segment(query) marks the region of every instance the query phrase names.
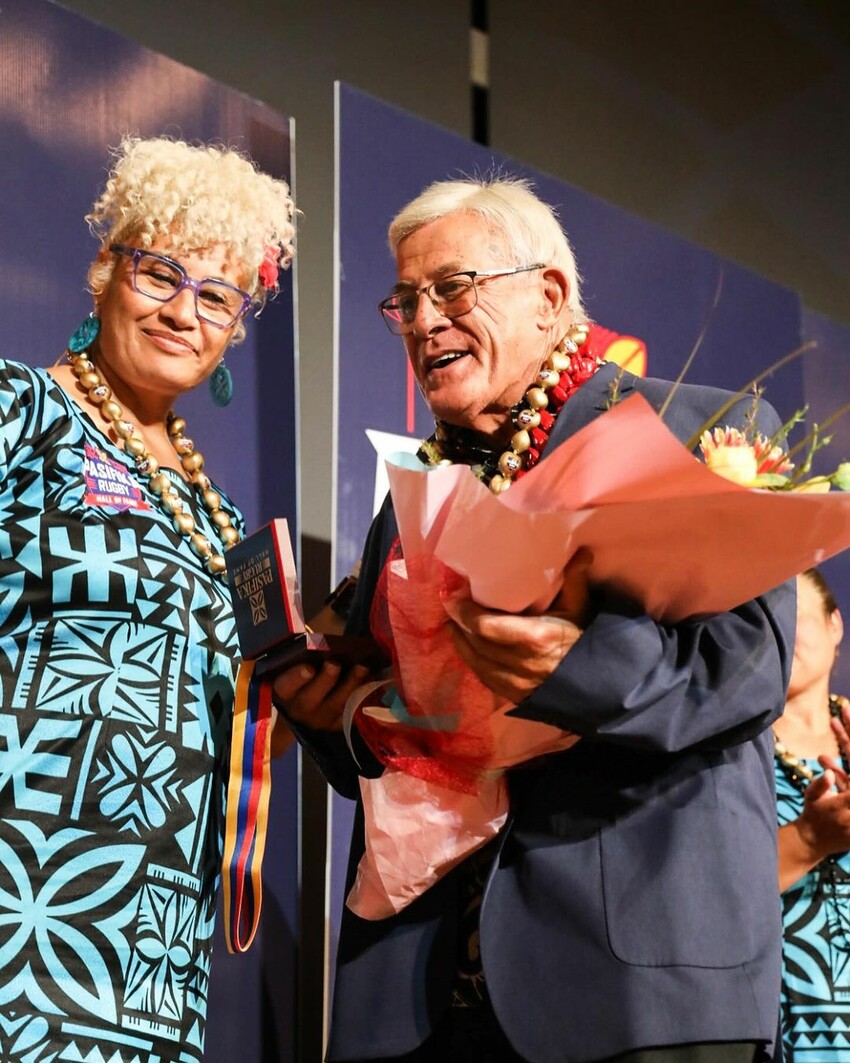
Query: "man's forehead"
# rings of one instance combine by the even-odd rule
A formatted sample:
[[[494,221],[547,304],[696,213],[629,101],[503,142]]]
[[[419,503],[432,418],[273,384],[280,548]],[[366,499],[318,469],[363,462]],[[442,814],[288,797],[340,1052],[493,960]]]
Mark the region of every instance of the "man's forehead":
[[[399,243],[396,254],[397,272],[401,283],[408,280],[412,283],[425,276],[434,279],[461,271],[488,268],[505,263],[508,259],[506,234],[498,232],[479,216],[462,212],[429,222],[411,233]]]
[[[468,258],[456,258],[446,260],[435,266],[428,266],[426,272],[429,279],[438,279],[470,268]],[[399,261],[398,265],[399,281],[396,287],[413,287],[417,278],[413,275],[418,271],[411,264],[406,267],[403,262]],[[409,274],[411,279],[407,280]]]

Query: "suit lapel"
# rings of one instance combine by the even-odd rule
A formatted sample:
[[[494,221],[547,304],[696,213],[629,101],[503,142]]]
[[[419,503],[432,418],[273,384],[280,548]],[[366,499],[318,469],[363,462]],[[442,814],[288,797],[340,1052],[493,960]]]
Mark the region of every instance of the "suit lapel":
[[[550,441],[543,456],[553,448],[583,428],[607,409],[609,405],[612,383],[617,375],[621,374],[618,392],[622,399],[633,393],[638,379],[615,363],[605,363],[598,372],[577,391],[563,407],[557,418]]]

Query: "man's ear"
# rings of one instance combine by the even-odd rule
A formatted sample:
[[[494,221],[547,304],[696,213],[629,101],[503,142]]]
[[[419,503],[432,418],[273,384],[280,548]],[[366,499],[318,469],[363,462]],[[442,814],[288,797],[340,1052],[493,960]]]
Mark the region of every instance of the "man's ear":
[[[843,636],[844,628],[842,616],[840,610],[836,609],[831,615],[830,622],[833,634],[834,645],[838,647],[842,640]]]
[[[546,330],[550,329],[558,323],[563,316],[570,292],[568,279],[563,271],[556,266],[547,266],[542,273],[542,300],[539,327]]]

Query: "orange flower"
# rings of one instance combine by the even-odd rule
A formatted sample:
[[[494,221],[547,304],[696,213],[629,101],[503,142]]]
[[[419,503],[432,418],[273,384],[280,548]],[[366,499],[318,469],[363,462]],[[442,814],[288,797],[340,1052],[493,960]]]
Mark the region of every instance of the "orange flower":
[[[789,475],[795,467],[784,450],[760,433],[751,438],[738,428],[717,427],[703,432],[699,441],[699,447],[706,465],[714,473],[743,486],[814,493],[827,493],[833,486],[845,491],[850,490],[850,462],[841,463],[835,472],[829,475],[818,475],[803,479],[802,475],[809,471],[810,457],[800,468],[796,478]]]
[[[718,427],[703,432],[699,444],[704,461],[710,470],[727,479],[745,486],[780,486],[775,479],[789,473],[794,467],[783,450],[762,434],[758,434],[752,439],[744,432],[736,428]]]
[[[760,433],[754,440],[752,445],[757,459],[759,475],[771,473],[780,475],[790,473],[794,468],[794,464],[788,460],[786,452],[778,445],[774,444]]]

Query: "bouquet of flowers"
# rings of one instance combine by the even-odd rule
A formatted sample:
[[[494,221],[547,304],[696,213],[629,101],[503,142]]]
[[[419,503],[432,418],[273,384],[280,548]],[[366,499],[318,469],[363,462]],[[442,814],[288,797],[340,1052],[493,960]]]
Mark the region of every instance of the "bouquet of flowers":
[[[567,748],[578,739],[555,728],[505,715],[512,706],[477,682],[454,651],[444,601],[454,595],[468,595],[484,607],[515,613],[544,611],[559,592],[566,564],[581,549],[588,558],[590,583],[616,588],[660,622],[674,623],[691,616],[726,611],[770,589],[850,545],[850,462],[828,477],[808,477],[813,452],[825,441],[813,440],[798,470],[781,444],[798,415],[770,440],[752,429],[715,428],[701,435],[702,462],[675,438],[646,400],[637,394],[617,404],[573,436],[503,494],[494,495],[463,466],[387,468],[403,553],[390,561],[372,623],[394,635],[393,680],[368,690],[357,705],[359,729],[387,766],[381,778],[360,780],[366,815],[367,849],[347,904],[364,918],[382,918],[401,909],[453,866],[499,831],[508,813],[504,769],[535,756]]]

